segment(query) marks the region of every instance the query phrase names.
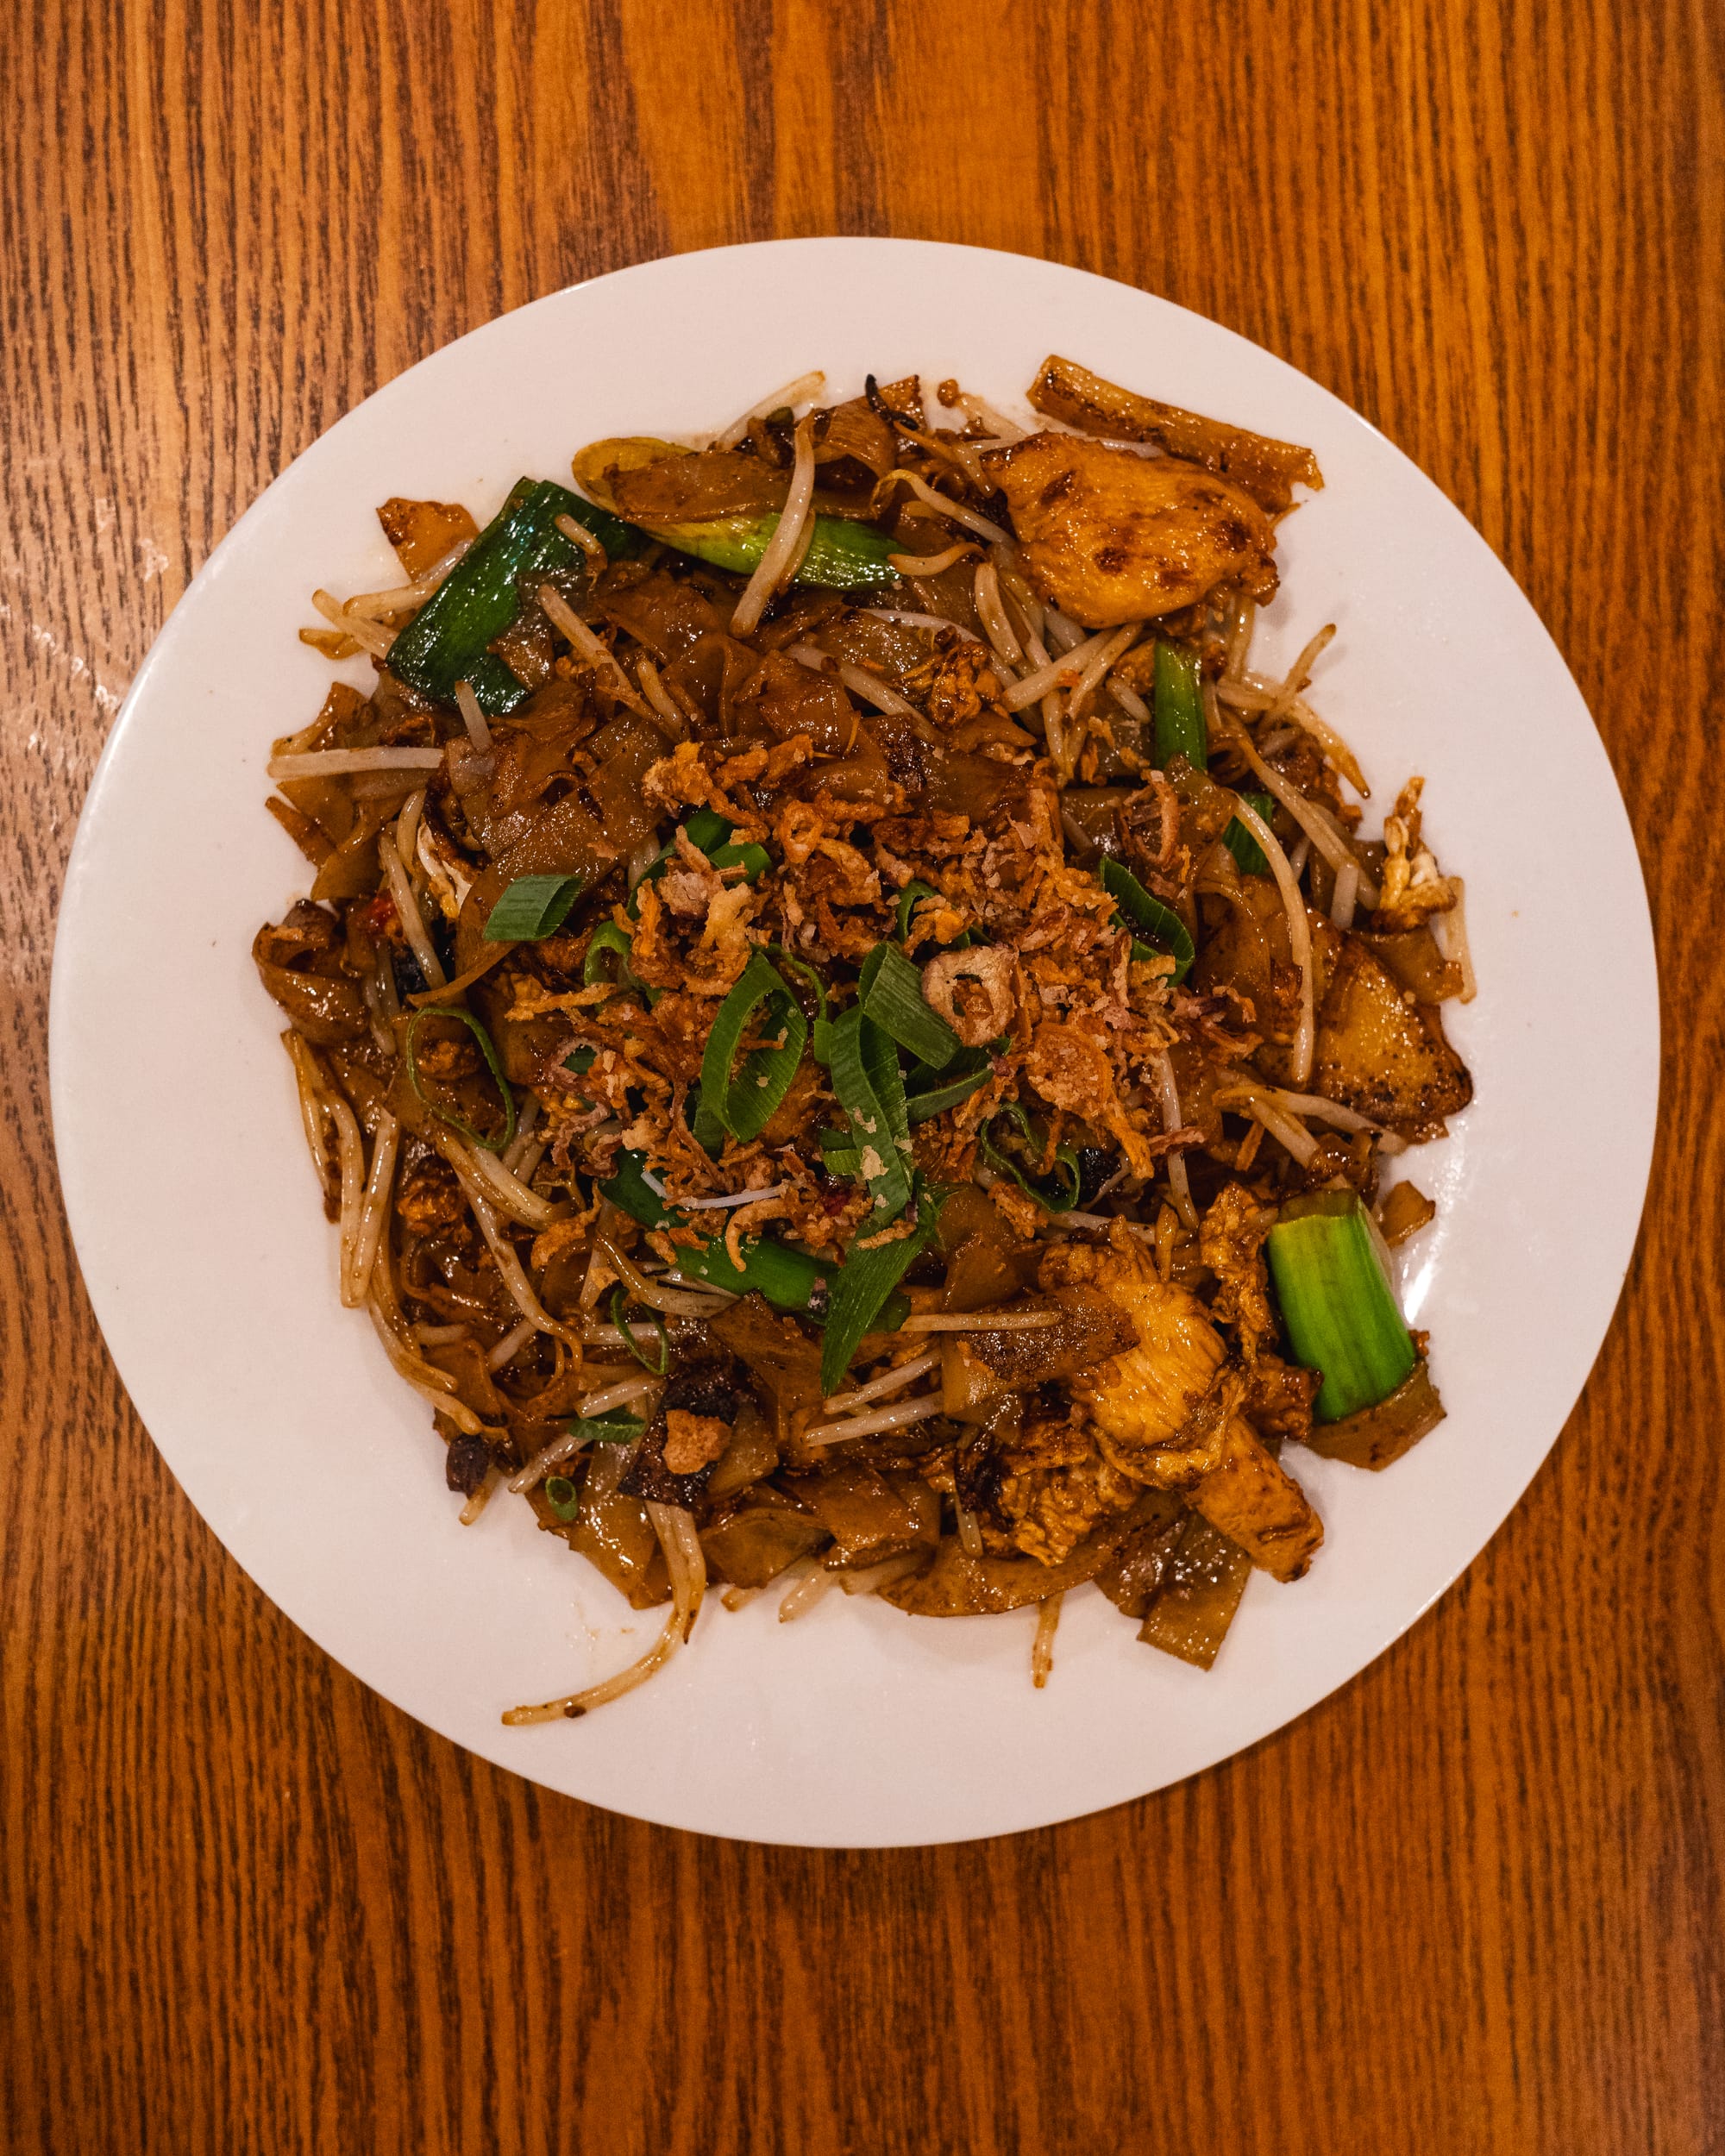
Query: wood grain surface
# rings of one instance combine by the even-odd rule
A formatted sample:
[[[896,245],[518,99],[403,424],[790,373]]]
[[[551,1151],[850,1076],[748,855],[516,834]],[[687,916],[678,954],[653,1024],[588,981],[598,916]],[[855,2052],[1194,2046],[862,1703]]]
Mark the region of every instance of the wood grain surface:
[[[12,2153],[632,2152],[1502,2152],[1503,2156],[1725,2150],[1725,1265],[1724,843],[1710,756],[1721,719],[1725,16],[1716,0],[545,0],[545,3],[12,0],[0,20],[0,2147]],[[671,250],[828,230],[949,238],[1047,255],[1128,280],[1214,317],[1312,373],[1389,432],[1479,524],[1548,622],[1596,712],[1642,843],[1661,948],[1667,1053],[1652,1203],[1622,1308],[1575,1419],[1520,1510],[1438,1610],[1343,1693],[1248,1755],[1158,1797],[1056,1830],[935,1852],[825,1855],[725,1845],[640,1826],[543,1793],[423,1733],[333,1666],[249,1586],[178,1493],[129,1405],[94,1327],[64,1229],[51,1150],[44,1031],[54,908],[80,799],[128,681],[192,573],[267,480],[366,393],[461,331],[558,285]],[[1613,1054],[1610,984],[1601,982],[1599,1055]]]

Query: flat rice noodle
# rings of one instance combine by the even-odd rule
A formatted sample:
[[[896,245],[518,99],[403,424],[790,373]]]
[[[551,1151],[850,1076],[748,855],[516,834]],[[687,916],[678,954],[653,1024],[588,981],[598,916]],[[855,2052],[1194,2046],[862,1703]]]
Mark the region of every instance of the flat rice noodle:
[[[910,1615],[943,1617],[988,1614],[1020,1608],[1095,1578],[1120,1544],[1128,1530],[1126,1520],[1116,1520],[1097,1529],[1058,1564],[1047,1567],[1032,1557],[969,1556],[956,1536],[943,1540],[929,1569],[878,1589],[881,1598]]]
[[[731,717],[746,730],[762,730],[781,741],[799,734],[806,734],[817,755],[842,758],[849,755],[858,744],[862,732],[859,713],[843,687],[835,680],[819,675],[781,653],[771,652],[760,661],[755,674],[735,696]]]
[[[839,1457],[813,1476],[797,1476],[794,1485],[795,1494],[831,1537],[835,1546],[831,1562],[842,1566],[862,1566],[924,1544],[932,1549],[939,1534],[939,1501],[931,1487],[912,1477],[896,1487],[863,1459]]]
[[[1465,1108],[1472,1098],[1472,1077],[1444,1036],[1440,1014],[1434,1007],[1404,1003],[1401,988],[1358,936],[1347,936],[1320,1006],[1311,1090],[1383,1124],[1415,1142],[1442,1134],[1446,1118]]]
[[[790,1317],[775,1314],[758,1291],[752,1291],[709,1321],[710,1333],[741,1361],[774,1408],[776,1437],[782,1445],[794,1432],[799,1433],[819,1411],[823,1395],[820,1380],[821,1344],[805,1334]]]
[[[624,1493],[645,1500],[693,1511],[703,1497],[712,1474],[713,1463],[709,1462],[689,1474],[674,1473],[667,1463],[664,1451],[669,1437],[667,1419],[662,1407],[630,1450],[620,1486]]]
[[[960,1313],[1002,1305],[1034,1283],[1041,1254],[1039,1246],[1018,1236],[988,1194],[975,1184],[959,1185],[942,1206],[938,1238],[948,1259],[941,1305],[944,1312]]]
[[[731,1497],[763,1480],[777,1468],[781,1453],[764,1415],[754,1401],[745,1401],[738,1412],[731,1439],[713,1468],[706,1489],[710,1501]]]
[[[1140,442],[1196,464],[1243,488],[1265,511],[1273,514],[1289,507],[1295,482],[1320,489],[1324,479],[1311,449],[1251,433],[1126,391],[1074,362],[1051,354],[1027,394],[1034,409],[1093,436]]]
[[[668,1576],[656,1533],[644,1502],[614,1491],[593,1495],[591,1467],[582,1486],[579,1514],[574,1522],[561,1523],[551,1511],[541,1484],[530,1493],[541,1524],[561,1533],[573,1549],[587,1557],[637,1610],[663,1604],[672,1597]]]
[[[1292,958],[1286,911],[1276,885],[1268,877],[1247,876],[1239,879],[1239,901],[1206,898],[1204,905],[1205,924],[1191,985],[1202,993],[1228,987],[1251,1001],[1256,1030],[1266,1037],[1252,1060],[1258,1070],[1275,1083],[1287,1083],[1291,1077],[1291,1047],[1299,1014],[1299,977]],[[1320,1012],[1343,940],[1327,917],[1308,906],[1306,910],[1311,944],[1314,1009]]]
[[[666,754],[668,743],[652,722],[626,711],[609,726],[597,744],[602,756],[588,781],[588,790],[599,809],[604,837],[623,856],[633,856],[658,830],[662,812],[649,803],[643,785],[648,770]]]
[[[658,570],[643,572],[638,564],[618,564],[602,574],[593,587],[593,601],[605,619],[635,637],[662,667],[689,650],[704,637],[722,633],[724,625],[718,611],[707,599],[685,581]]]
[[[752,1496],[745,1507],[719,1526],[702,1531],[700,1538],[712,1576],[735,1586],[756,1589],[767,1586],[796,1561],[822,1547],[828,1539],[826,1531],[813,1516],[798,1510],[773,1491]]]
[[[825,485],[850,492],[856,486],[870,492],[874,483],[894,467],[899,438],[894,429],[878,416],[865,398],[858,398],[831,408],[817,430],[814,455]],[[833,473],[831,467],[847,464],[855,467],[854,473]]]
[[[309,749],[369,745],[374,743],[378,731],[365,694],[345,682],[331,682],[317,716],[316,730],[302,737],[283,736],[274,739],[272,752],[277,755]]]
[[[423,1359],[455,1380],[460,1399],[486,1424],[497,1428],[511,1420],[510,1404],[498,1390],[486,1367],[485,1351],[473,1339],[438,1345],[421,1347],[417,1351]]]
[[[667,687],[693,704],[721,735],[730,736],[742,730],[735,718],[738,698],[753,678],[759,662],[758,655],[739,642],[719,631],[703,635],[666,668],[664,678]]]
[[[393,497],[378,508],[377,513],[386,538],[393,548],[408,578],[416,580],[428,573],[456,543],[477,538],[479,528],[470,513],[459,505]]]
[[[906,579],[904,610],[928,614],[955,624],[987,640],[975,603],[975,557],[968,557],[933,576]],[[929,517],[899,526],[911,535],[904,541],[904,551],[915,555],[938,555],[970,534]]]
[[[1078,1376],[1137,1344],[1137,1330],[1123,1308],[1102,1292],[1081,1286],[1059,1286],[1029,1307],[1058,1307],[1057,1323],[1034,1330],[975,1331],[963,1336],[970,1352],[1013,1389],[1022,1390],[1039,1383]]]
[[[369,1029],[368,1013],[359,987],[345,977],[275,965],[258,956],[255,940],[253,953],[263,986],[307,1041],[323,1047],[366,1037]]]
[[[1235,1415],[1226,1428],[1222,1460],[1192,1491],[1193,1507],[1240,1546],[1254,1564],[1283,1583],[1303,1576],[1323,1540],[1323,1526],[1298,1482],[1284,1470],[1241,1416]]]
[[[916,668],[926,663],[935,649],[932,632],[899,623],[884,621],[858,608],[822,624],[808,641],[818,649],[842,662],[857,665],[875,673],[891,686],[900,686]]]
[[[735,516],[762,517],[783,508],[788,491],[789,473],[765,464],[760,457],[737,450],[710,449],[691,454],[673,454],[630,470],[616,464],[605,475],[619,515],[650,527],[704,522]]]
[[[1445,1411],[1423,1357],[1402,1384],[1378,1405],[1327,1425],[1315,1426],[1304,1440],[1310,1449],[1325,1457],[1376,1471],[1392,1464],[1444,1419]]]
[[[355,821],[355,797],[350,787],[336,778],[288,780],[279,783],[278,792],[300,812],[311,819],[332,844],[338,847],[349,837]]]
[[[1207,1670],[1212,1666],[1236,1611],[1252,1568],[1248,1555],[1208,1521],[1195,1513],[1188,1518],[1145,1614],[1138,1639]]]
[[[568,1017],[554,1014],[519,1018],[513,1015],[514,989],[511,983],[498,981],[493,974],[471,985],[467,994],[492,1036],[506,1079],[512,1086],[530,1087],[543,1080],[548,1059],[568,1053],[569,1024]],[[495,1117],[495,1090],[487,1079],[479,1095],[482,1103],[475,1127],[486,1128]]]
[[[983,825],[1003,812],[1021,808],[1026,789],[1023,771],[982,756],[957,754],[942,758],[929,776],[925,805],[930,813],[963,814],[975,824]]]
[[[1459,966],[1444,958],[1430,930],[1423,925],[1408,931],[1383,933],[1361,933],[1360,940],[1403,991],[1411,993],[1418,1003],[1432,1006],[1459,996],[1465,985]]]
[[[1079,864],[1088,866],[1101,857],[1120,858],[1124,852],[1119,811],[1138,789],[1122,786],[1107,786],[1084,788],[1070,787],[1062,793],[1060,805],[1063,818],[1076,825],[1084,837],[1087,849]]]
[[[1233,818],[1234,799],[1232,792],[1215,784],[1206,773],[1190,766],[1182,755],[1172,758],[1167,775],[1179,807],[1179,840],[1187,851],[1194,874],[1214,841],[1220,837]],[[1241,879],[1245,888],[1262,884],[1275,899],[1278,890],[1272,878],[1267,876]],[[1154,645],[1147,643],[1140,649],[1153,655]],[[1145,682],[1145,693],[1151,693],[1149,680]]]
[[[1148,1490],[1134,1509],[1134,1526],[1095,1576],[1099,1589],[1124,1614],[1142,1620],[1160,1587],[1185,1529],[1187,1513],[1184,1496],[1173,1491]]]

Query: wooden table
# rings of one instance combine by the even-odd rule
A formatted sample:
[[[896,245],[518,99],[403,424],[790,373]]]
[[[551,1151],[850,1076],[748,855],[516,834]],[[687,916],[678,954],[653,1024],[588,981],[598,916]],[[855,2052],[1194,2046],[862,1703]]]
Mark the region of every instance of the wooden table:
[[[60,0],[11,18],[0,173],[0,445],[6,514],[0,564],[0,1442],[6,1513],[0,1559],[0,2143],[8,2152],[1687,2152],[1725,2148],[1725,1513],[1716,1487],[1725,1400],[1725,986],[1719,714],[1725,353],[1724,17],[1704,0],[1386,0],[737,7],[615,0],[510,8]],[[1549,623],[1596,714],[1644,844],[1664,963],[1668,1055],[1652,1202],[1624,1301],[1579,1411],[1521,1508],[1436,1612],[1343,1693],[1248,1755],[1161,1796],[1057,1830],[935,1852],[830,1855],[729,1846],[643,1827],[549,1796],[427,1735],[330,1664],[250,1587],[179,1495],[128,1404],[91,1322],[61,1219],[48,1126],[44,1027],[54,907],[79,801],[129,679],[187,581],[242,507],[341,412],[448,338],[560,285],[671,250],[826,230],[944,237],[1054,256],[1161,292],[1239,329],[1328,385],[1407,448],[1484,530]],[[1588,864],[1575,862],[1576,933],[1587,933]],[[1601,982],[1599,1054],[1613,1053],[1609,983]]]

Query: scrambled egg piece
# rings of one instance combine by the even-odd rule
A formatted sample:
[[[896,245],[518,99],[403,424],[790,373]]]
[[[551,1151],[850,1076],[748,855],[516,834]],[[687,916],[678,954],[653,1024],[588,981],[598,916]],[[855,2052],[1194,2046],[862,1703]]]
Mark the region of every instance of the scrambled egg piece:
[[[1149,458],[1075,436],[1044,432],[984,455],[985,467],[1004,491],[1031,580],[1040,594],[1082,624],[1099,628],[1160,616],[1194,604],[1219,586],[1236,585],[1260,603],[1272,597],[1277,586],[1270,522],[1250,495],[1222,479],[1171,458]]]

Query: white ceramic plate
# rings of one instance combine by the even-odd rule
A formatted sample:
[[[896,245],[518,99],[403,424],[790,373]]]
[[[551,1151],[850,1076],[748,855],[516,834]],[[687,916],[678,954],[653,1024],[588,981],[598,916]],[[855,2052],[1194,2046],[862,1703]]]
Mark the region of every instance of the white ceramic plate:
[[[51,1031],[55,1135],[71,1220],[95,1310],[137,1408],[191,1501],[263,1590],[344,1665],[416,1718],[490,1759],[580,1798],[653,1821],[723,1835],[821,1846],[914,1845],[1041,1826],[1138,1796],[1221,1760],[1296,1716],[1378,1655],[1480,1551],[1546,1456],[1584,1383],[1621,1288],[1641,1207],[1655,1117],[1659,1026],[1651,929],[1629,825],[1585,705],[1538,618],[1483,541],[1412,463],[1325,390],[1230,332],[1139,291],[1044,262],[919,242],[830,239],[717,251],[649,264],[547,298],[462,338],[380,391],[308,450],[246,514],[198,577],[137,676],[91,787],[69,870],[56,951]],[[1426,773],[1428,824],[1445,867],[1465,875],[1480,998],[1448,1018],[1478,1090],[1451,1139],[1408,1160],[1441,1209],[1402,1282],[1410,1318],[1427,1327],[1449,1420],[1381,1476],[1289,1453],[1326,1522],[1327,1544],[1307,1580],[1284,1589],[1258,1575],[1213,1674],[1150,1651],[1093,1589],[1069,1596],[1048,1689],[1027,1679],[1033,1613],[938,1624],[836,1595],[792,1626],[775,1623],[773,1599],[704,1614],[691,1649],[647,1688],[580,1722],[509,1731],[500,1709],[568,1690],[630,1660],[656,1629],[509,1500],[461,1529],[426,1411],[392,1376],[364,1318],[337,1306],[335,1246],[309,1175],[279,1017],[252,970],[251,937],[306,885],[302,859],[262,810],[269,745],[317,708],[330,669],[295,639],[314,586],[356,590],[397,580],[373,507],[394,492],[465,501],[484,520],[519,474],[566,475],[571,452],[599,436],[706,430],[807,367],[849,394],[865,373],[951,375],[1011,411],[1051,348],[1154,396],[1316,448],[1328,485],[1283,529],[1283,589],[1262,631],[1271,656],[1336,620],[1316,697],[1363,755],[1380,811],[1409,770]],[[1575,863],[1590,887],[1586,943],[1575,932]],[[1596,1018],[1608,984],[1615,1016],[1603,1049]]]

